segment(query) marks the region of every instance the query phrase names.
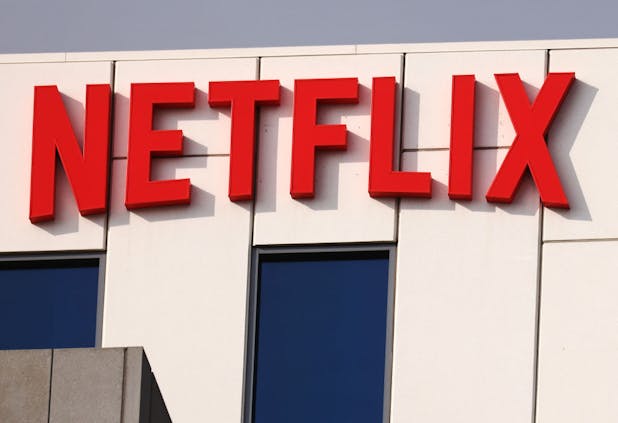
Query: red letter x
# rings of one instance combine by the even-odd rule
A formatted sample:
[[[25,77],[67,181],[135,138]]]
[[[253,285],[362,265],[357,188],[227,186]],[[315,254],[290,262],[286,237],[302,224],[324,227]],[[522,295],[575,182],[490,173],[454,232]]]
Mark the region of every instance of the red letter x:
[[[545,135],[558,109],[574,79],[574,73],[549,73],[533,104],[530,104],[522,83],[518,74],[496,74],[495,77],[502,97],[516,132],[516,136],[511,147],[486,195],[486,199],[491,202],[511,203],[525,169],[529,168],[540,195],[542,204],[549,207],[570,208],[546,144]]]

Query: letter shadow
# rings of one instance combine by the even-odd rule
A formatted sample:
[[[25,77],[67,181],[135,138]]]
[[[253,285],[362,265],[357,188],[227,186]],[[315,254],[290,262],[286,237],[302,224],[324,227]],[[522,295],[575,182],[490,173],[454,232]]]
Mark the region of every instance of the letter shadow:
[[[208,121],[216,121],[220,119],[220,115],[231,116],[229,107],[211,108],[208,103],[208,95],[204,90],[195,89],[195,106],[191,108],[159,106],[155,106],[153,114],[153,130],[183,130],[183,154],[193,156],[210,154],[209,147],[217,146],[218,154],[229,154],[230,138],[220,139],[219,134],[212,136],[212,130],[207,129]],[[114,93],[114,115],[113,158],[125,158],[128,150],[128,139],[130,116],[130,99],[122,94]]]
[[[579,80],[575,80],[557,114],[547,134],[548,146],[555,165],[570,205],[570,209],[553,209],[556,213],[569,220],[575,220],[590,221],[592,218],[586,201],[586,197],[579,183],[576,170],[570,158],[570,154],[573,147],[599,89]],[[579,139],[580,143],[587,140]]]
[[[419,149],[419,140],[420,134],[419,130],[420,112],[420,93],[414,91],[409,88],[404,88],[403,97],[403,113],[401,121],[401,150],[415,150]],[[445,140],[445,146],[448,146],[449,140]]]
[[[510,145],[513,139],[507,140],[499,137],[499,126],[511,124],[506,115],[507,122],[501,121],[499,115],[500,95],[498,91],[476,80],[475,91],[475,135],[474,143],[475,147],[494,147]],[[445,138],[438,140],[420,140],[421,100],[421,94],[408,88],[404,88],[404,100],[403,117],[401,126],[402,130],[401,149],[406,151],[427,148],[450,148],[450,131],[443,131]],[[451,108],[442,110],[441,121],[450,128],[451,114]],[[450,78],[445,84],[451,84]],[[449,89],[449,100],[452,94]]]
[[[70,185],[67,177],[57,158],[57,162],[55,172],[56,189],[55,196],[55,216],[54,220],[37,223],[36,226],[44,230],[51,235],[61,235],[79,232],[79,227],[80,213]],[[106,221],[106,214],[101,214],[84,216],[84,218],[94,223],[98,226],[104,229]]]
[[[485,195],[495,175],[497,167],[508,150],[507,148],[479,148],[474,150],[473,157],[472,190],[472,200],[453,200],[448,197],[449,150],[445,149],[435,150],[422,150],[410,152],[404,152],[402,160],[402,168],[407,171],[432,172],[432,198],[406,198],[402,200],[401,207],[405,210],[439,210],[454,211],[458,205],[469,211],[483,213],[494,213],[497,207],[507,213],[517,215],[535,215],[539,208],[538,194],[531,178],[526,174],[522,180],[512,204],[500,204],[487,202]]]
[[[132,213],[150,222],[154,222],[211,217],[215,216],[215,195],[199,186],[209,177],[203,175],[203,170],[206,169],[210,160],[223,160],[223,158],[207,156],[193,156],[189,157],[167,158],[155,158],[152,163],[151,180],[168,180],[189,178],[191,182],[191,204],[159,206],[150,208],[127,210],[124,204],[124,200],[126,181],[126,159],[114,159],[114,166],[112,187],[113,191],[109,226],[117,226],[129,224]],[[217,175],[217,177],[225,177],[228,175]],[[243,207],[250,207],[250,205],[243,205]]]
[[[76,99],[65,94],[61,93],[61,97],[66,109],[72,127],[78,143],[83,152],[84,139],[85,137],[85,116],[86,112],[84,103]]]

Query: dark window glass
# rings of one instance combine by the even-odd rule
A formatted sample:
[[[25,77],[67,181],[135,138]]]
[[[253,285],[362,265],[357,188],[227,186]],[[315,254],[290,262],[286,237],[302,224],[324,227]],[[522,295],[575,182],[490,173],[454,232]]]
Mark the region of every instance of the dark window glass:
[[[253,416],[256,423],[381,423],[383,418],[385,357],[387,324],[388,280],[388,252],[322,255],[318,257],[306,255],[264,256],[259,265]]]
[[[0,349],[19,349],[89,347],[95,347],[98,281],[98,260],[73,260],[0,263]]]

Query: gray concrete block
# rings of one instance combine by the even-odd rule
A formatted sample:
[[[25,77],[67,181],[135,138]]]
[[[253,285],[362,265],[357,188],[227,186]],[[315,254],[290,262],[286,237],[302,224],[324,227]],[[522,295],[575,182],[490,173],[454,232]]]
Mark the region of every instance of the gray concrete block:
[[[0,351],[0,423],[47,423],[48,415],[52,350],[34,350],[22,351],[15,350],[11,351]]]
[[[123,404],[123,418],[122,423],[171,423],[169,415],[164,401],[162,397],[157,383],[151,370],[149,362],[143,348],[135,347],[126,349],[125,357],[124,391]]]
[[[50,413],[49,423],[117,423],[121,421],[124,359],[124,348],[112,348],[110,349],[68,349],[54,350],[52,369]]]
[[[143,390],[144,380],[150,377],[150,367],[144,353],[143,348],[135,347],[133,348],[127,348],[125,352],[125,364],[122,423],[146,423],[143,412],[141,412],[142,403],[150,398],[145,398]]]

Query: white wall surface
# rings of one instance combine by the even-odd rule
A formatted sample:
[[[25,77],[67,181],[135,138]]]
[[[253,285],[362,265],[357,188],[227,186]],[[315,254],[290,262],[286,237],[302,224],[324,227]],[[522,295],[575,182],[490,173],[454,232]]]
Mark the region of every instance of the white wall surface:
[[[534,371],[536,289],[539,220],[537,195],[529,182],[522,187],[515,203],[503,206],[488,205],[483,196],[505,154],[504,148],[475,151],[476,172],[473,187],[478,194],[472,202],[453,202],[447,198],[449,151],[424,151],[404,153],[402,164],[404,170],[418,166],[431,173],[434,179],[434,200],[408,199],[401,201],[397,253],[397,279],[395,299],[395,329],[393,367],[392,422],[498,422],[511,423],[527,421],[532,413],[532,382]]]
[[[610,423],[618,419],[618,367],[615,362],[618,351],[618,259],[618,241],[548,243],[544,245],[539,357],[538,404],[537,423],[559,422],[564,423],[587,422]]]
[[[234,204],[227,199],[227,183],[228,157],[199,156],[188,158],[158,159],[152,176],[157,179],[192,178],[192,205],[128,212],[123,205],[126,160],[114,160],[113,199],[109,222],[104,314],[103,346],[144,345],[150,362],[174,422],[239,421],[241,414],[247,277],[251,242],[251,204]]]
[[[618,366],[615,359],[618,349],[618,249],[615,240],[618,236],[616,184],[618,173],[615,158],[618,154],[618,136],[616,130],[618,91],[615,75],[618,70],[618,49],[595,49],[591,50],[564,50],[550,53],[550,71],[557,72],[573,69],[577,78],[549,136],[549,145],[564,180],[565,191],[571,203],[570,211],[544,211],[542,294],[541,298],[538,391],[538,422],[611,422],[618,420]]]
[[[103,346],[144,345],[174,422],[241,422],[242,407],[247,291],[252,246],[377,243],[390,242],[397,246],[397,262],[390,414],[392,423],[493,422],[612,422],[618,420],[616,262],[616,123],[618,96],[618,41],[593,41],[425,45],[343,46],[319,48],[175,52],[99,53],[0,58],[0,124],[5,155],[0,156],[1,227],[0,252],[106,251]],[[85,84],[110,82],[114,65],[114,154],[109,215],[80,218],[66,180],[58,179],[57,221],[33,226],[28,219],[29,183],[33,85],[58,84],[78,137],[83,127]],[[548,135],[549,147],[571,205],[570,211],[541,210],[533,181],[525,176],[512,205],[490,205],[483,198],[513,139],[515,133],[493,80],[493,73],[520,72],[531,101],[541,87],[546,70],[575,72],[577,78]],[[124,206],[125,160],[130,82],[196,82],[196,109],[157,112],[156,128],[185,130],[185,157],[155,159],[152,179],[191,178],[192,204],[128,212]],[[316,199],[297,201],[289,197],[293,92],[294,78],[359,77],[359,105],[320,105],[319,123],[345,123],[348,127],[348,151],[317,153]],[[257,133],[259,140],[255,202],[230,203],[227,195],[229,162],[229,110],[207,107],[208,81],[258,78],[281,80],[281,106],[261,108]],[[397,142],[402,144],[401,169],[433,172],[433,199],[373,199],[367,194],[371,77],[396,76],[399,84]],[[449,151],[451,76],[472,73],[477,76],[476,137],[473,201],[456,203],[447,198]]]

